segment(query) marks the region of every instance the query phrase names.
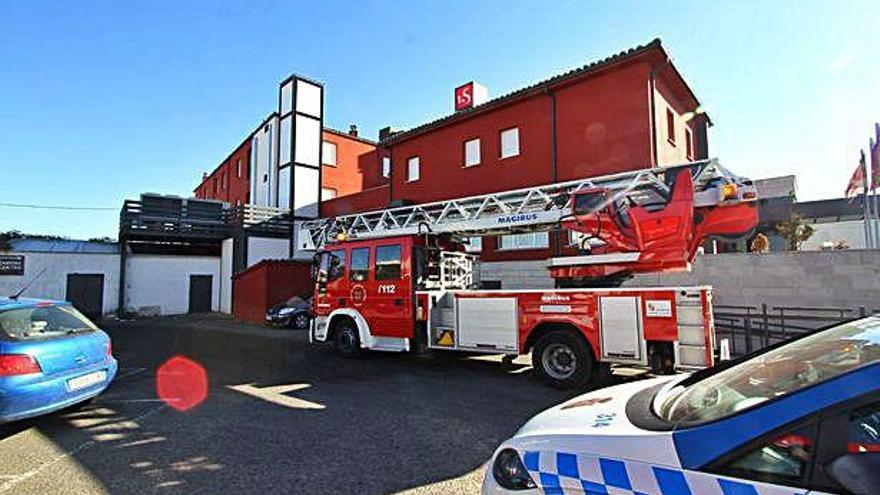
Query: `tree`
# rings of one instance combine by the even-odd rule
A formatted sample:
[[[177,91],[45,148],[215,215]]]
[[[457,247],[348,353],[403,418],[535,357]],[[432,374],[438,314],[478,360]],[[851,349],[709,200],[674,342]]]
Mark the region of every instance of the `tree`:
[[[814,234],[815,230],[811,225],[805,222],[801,216],[793,214],[790,219],[779,223],[776,227],[776,231],[789,242],[789,250],[799,250],[802,243],[810,238]]]
[[[8,251],[12,248],[11,244],[11,240],[19,238],[22,236],[20,232],[13,230],[5,232],[0,232],[0,251]]]

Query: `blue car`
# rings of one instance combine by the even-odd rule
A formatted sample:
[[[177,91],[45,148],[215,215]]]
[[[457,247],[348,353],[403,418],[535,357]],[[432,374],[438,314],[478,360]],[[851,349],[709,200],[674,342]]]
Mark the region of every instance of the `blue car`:
[[[0,298],[0,424],[42,415],[90,400],[105,390],[114,378],[117,370],[117,362],[112,355],[111,341],[108,336],[68,303],[43,300]]]

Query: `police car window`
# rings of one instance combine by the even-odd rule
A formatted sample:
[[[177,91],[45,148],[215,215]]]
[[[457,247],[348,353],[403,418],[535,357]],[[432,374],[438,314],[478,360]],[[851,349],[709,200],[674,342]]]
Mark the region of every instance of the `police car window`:
[[[367,279],[369,266],[369,248],[359,248],[351,250],[351,255],[350,278],[353,281],[363,281]]]
[[[656,413],[665,420],[682,424],[698,424],[727,417],[767,401],[779,398],[808,386],[826,381],[865,364],[880,360],[880,316],[847,323],[797,340],[766,352],[693,382],[687,381],[656,397],[653,404]]]
[[[787,483],[797,485],[801,483],[813,458],[814,446],[813,425],[797,429],[772,436],[770,440],[762,441],[757,447],[747,448],[745,453],[739,456],[720,469],[723,474],[731,476],[766,482]]]
[[[880,404],[874,404],[874,405],[854,411],[850,417],[848,432],[847,447],[847,453],[857,453],[880,452]]]
[[[345,272],[346,254],[344,250],[330,251],[328,273],[328,280],[330,281],[338,279],[344,276]]]
[[[401,245],[390,245],[388,246],[380,246],[376,248],[376,257],[375,280],[392,280],[399,279],[401,274]]]

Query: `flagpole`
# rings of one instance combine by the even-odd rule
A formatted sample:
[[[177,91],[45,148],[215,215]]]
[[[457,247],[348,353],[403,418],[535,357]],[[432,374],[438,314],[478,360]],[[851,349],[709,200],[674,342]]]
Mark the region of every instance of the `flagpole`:
[[[880,199],[877,198],[877,189],[874,189],[874,194],[871,196],[874,196],[874,239],[878,240],[874,244],[874,248],[880,248]]]
[[[863,219],[863,223],[866,249],[873,249],[871,232],[869,226],[869,213],[867,197],[867,191],[862,192]]]
[[[862,181],[863,185],[862,190],[862,200],[863,220],[865,239],[866,249],[873,249],[873,242],[871,230],[869,224],[870,211],[868,197],[868,178],[867,167],[864,150],[861,150],[861,156],[859,166],[862,171]]]

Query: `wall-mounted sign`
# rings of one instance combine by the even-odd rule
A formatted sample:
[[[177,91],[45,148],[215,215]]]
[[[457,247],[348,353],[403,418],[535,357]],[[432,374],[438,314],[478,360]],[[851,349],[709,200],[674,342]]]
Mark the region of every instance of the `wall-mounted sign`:
[[[20,276],[24,275],[25,257],[22,255],[0,255],[0,276]]]
[[[646,315],[649,317],[672,317],[672,303],[668,300],[646,300]]]
[[[478,83],[472,81],[456,88],[455,91],[455,100],[454,105],[455,111],[459,111],[471,108],[477,105],[484,103],[488,100],[488,89]]]

